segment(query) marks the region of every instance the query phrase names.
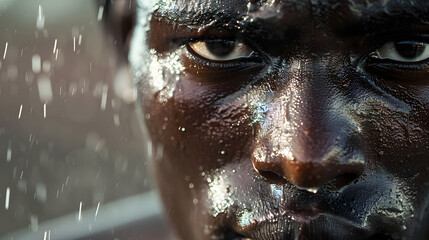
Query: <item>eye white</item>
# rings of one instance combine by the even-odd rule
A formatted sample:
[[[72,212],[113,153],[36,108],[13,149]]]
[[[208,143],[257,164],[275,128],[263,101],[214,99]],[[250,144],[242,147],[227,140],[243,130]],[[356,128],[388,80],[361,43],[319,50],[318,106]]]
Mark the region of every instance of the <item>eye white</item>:
[[[419,62],[424,60],[429,59],[429,48],[428,43],[418,42],[410,42],[410,44],[420,44],[423,49],[423,51],[419,52],[413,57],[405,57],[400,53],[395,45],[395,42],[392,41],[385,44],[374,52],[372,55],[372,57],[380,59],[387,59],[399,62],[404,62],[408,63]]]
[[[229,53],[223,56],[216,55],[216,54],[211,51],[208,47],[208,43],[203,41],[199,41],[191,44],[189,44],[189,46],[195,53],[204,58],[209,60],[216,61],[229,61],[236,60],[242,58],[247,58],[251,56],[253,52],[253,50],[245,44],[243,43],[237,42]]]

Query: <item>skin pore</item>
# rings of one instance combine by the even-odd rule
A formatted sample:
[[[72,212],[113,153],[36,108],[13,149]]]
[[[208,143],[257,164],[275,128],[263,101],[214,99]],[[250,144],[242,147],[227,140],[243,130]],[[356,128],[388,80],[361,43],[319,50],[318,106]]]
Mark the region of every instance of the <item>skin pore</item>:
[[[429,2],[425,0],[404,1],[396,0],[308,0],[176,0],[154,1],[140,0],[138,17],[130,50],[130,63],[138,83],[142,106],[151,140],[151,151],[161,194],[169,217],[179,236],[184,239],[424,239],[429,236],[425,227],[429,222]]]

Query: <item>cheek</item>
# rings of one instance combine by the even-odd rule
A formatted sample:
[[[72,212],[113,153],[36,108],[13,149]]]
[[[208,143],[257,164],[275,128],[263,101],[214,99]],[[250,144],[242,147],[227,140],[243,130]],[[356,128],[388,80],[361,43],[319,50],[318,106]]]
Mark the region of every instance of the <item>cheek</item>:
[[[357,104],[354,112],[354,116],[361,125],[363,141],[365,142],[364,147],[365,159],[366,157],[369,169],[376,169],[380,167],[392,174],[401,177],[405,179],[414,177],[420,174],[427,176],[426,171],[427,165],[429,136],[428,111],[428,101],[424,99],[424,93],[416,91],[411,88],[402,88],[397,85],[393,86],[380,85],[382,94],[373,95],[366,100],[361,101]]]
[[[248,111],[244,103],[240,100],[225,103],[221,102],[227,93],[223,91],[199,85],[182,79],[176,86],[176,90],[174,96],[165,101],[160,100],[157,93],[143,99],[144,110],[148,127],[153,141],[163,145],[166,150],[173,156],[183,156],[184,160],[188,167],[201,172],[219,167],[240,158],[240,153],[245,145],[251,137],[252,129],[248,115]],[[183,164],[174,162],[174,164]]]

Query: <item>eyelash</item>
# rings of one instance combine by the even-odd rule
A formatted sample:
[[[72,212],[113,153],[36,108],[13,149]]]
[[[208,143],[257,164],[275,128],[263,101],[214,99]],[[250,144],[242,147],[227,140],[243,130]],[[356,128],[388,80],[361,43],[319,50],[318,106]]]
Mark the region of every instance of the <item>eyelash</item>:
[[[408,63],[402,62],[402,63],[397,61],[386,59],[379,59],[369,56],[385,44],[389,42],[413,41],[420,42],[429,43],[429,34],[416,34],[406,32],[402,34],[391,34],[387,33],[385,36],[375,39],[372,44],[375,47],[372,47],[361,56],[361,58],[367,67],[376,67],[377,65],[381,65],[385,67],[405,69],[412,70],[422,70],[428,67],[429,63],[429,59],[426,59],[419,62],[412,62]]]

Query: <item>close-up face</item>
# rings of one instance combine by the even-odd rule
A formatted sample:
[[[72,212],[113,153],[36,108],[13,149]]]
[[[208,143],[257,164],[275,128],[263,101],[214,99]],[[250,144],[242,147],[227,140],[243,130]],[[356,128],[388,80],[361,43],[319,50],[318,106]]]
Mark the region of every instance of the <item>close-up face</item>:
[[[425,0],[307,0],[140,0],[137,12],[137,21],[131,42],[129,59],[138,87],[141,106],[150,138],[150,151],[166,213],[179,237],[189,240],[214,239],[424,239],[428,238],[429,212],[429,2]]]

